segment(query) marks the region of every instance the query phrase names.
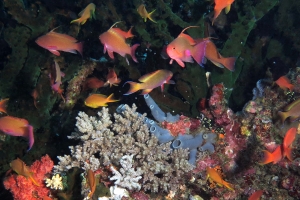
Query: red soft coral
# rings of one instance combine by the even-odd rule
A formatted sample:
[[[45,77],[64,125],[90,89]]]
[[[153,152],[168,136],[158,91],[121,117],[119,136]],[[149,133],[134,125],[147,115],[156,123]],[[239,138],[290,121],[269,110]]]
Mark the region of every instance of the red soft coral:
[[[30,170],[31,171],[33,172],[33,176],[36,181],[40,186],[37,186],[33,184],[31,180],[23,176],[15,174],[12,174],[5,179],[3,183],[5,188],[10,190],[12,193],[15,200],[32,200],[41,199],[49,194],[49,189],[45,187],[44,180],[46,173],[50,173],[54,165],[53,161],[51,159],[48,155],[44,155],[41,159],[36,161],[31,165]]]

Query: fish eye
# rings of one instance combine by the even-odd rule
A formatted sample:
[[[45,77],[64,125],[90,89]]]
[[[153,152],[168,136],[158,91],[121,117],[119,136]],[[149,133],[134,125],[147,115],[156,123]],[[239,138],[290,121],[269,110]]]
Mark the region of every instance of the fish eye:
[[[173,47],[173,50],[175,50],[175,47]]]

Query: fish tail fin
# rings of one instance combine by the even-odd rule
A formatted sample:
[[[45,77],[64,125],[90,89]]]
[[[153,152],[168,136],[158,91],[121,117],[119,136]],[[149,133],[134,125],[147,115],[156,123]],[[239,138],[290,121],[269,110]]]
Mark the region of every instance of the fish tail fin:
[[[291,161],[293,161],[292,152],[292,148],[290,147],[288,147],[284,149],[284,155]]]
[[[223,181],[222,184],[227,188],[231,190],[234,190],[233,187],[234,189],[233,185],[225,181]]]
[[[7,99],[3,99],[0,103],[0,112],[3,112],[7,114],[7,110],[6,109],[9,98],[5,98]]]
[[[79,19],[72,20],[70,23],[70,24],[74,23],[81,24],[81,18],[77,18]]]
[[[114,98],[114,94],[113,93],[107,97],[107,102],[115,102],[120,101],[115,99]]]
[[[156,9],[154,10],[147,15],[149,16],[147,16],[149,20],[150,20],[155,23],[158,23],[154,20],[153,20],[152,16],[153,18],[152,14],[156,11]]]
[[[32,176],[32,175],[29,177],[31,181],[32,181],[34,185],[39,186],[41,185],[39,184],[38,184],[34,178]]]
[[[283,123],[286,119],[288,117],[288,113],[286,112],[279,111],[278,114],[282,122]]]
[[[129,81],[128,81],[124,83],[125,86],[126,83],[130,84],[130,88],[128,92],[123,95],[128,95],[133,93],[139,90],[140,90],[140,84],[135,82]]]
[[[191,53],[192,56],[197,63],[202,66],[202,64],[204,61],[204,59],[207,41],[202,41],[204,42],[201,42],[194,46],[194,47]]]
[[[235,70],[234,66],[235,68],[236,57],[228,57],[226,58],[221,58],[221,62],[220,63],[225,67],[231,71],[234,71]]]
[[[263,161],[258,164],[263,165],[264,165],[274,161],[274,159],[272,153],[268,152],[269,151],[264,150],[264,158],[261,160]]]
[[[82,57],[83,55],[83,46],[84,42],[77,42],[79,43],[75,43],[77,44],[76,49],[81,55]]]
[[[31,149],[34,143],[34,139],[33,126],[29,125],[27,127],[28,131],[27,129],[28,133],[27,131],[27,136],[29,144],[29,148],[28,148],[27,152]]]
[[[131,49],[131,56],[133,60],[137,63],[138,63],[137,59],[135,55],[135,52],[138,46],[139,48],[140,44],[136,44],[132,46]]]

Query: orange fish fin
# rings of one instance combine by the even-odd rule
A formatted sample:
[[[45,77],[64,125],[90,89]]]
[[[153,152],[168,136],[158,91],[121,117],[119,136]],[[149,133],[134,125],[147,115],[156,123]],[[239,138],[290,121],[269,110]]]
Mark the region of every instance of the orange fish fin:
[[[272,153],[271,153],[266,150],[264,150],[264,158],[261,160],[263,161],[258,164],[263,165],[270,163],[271,162],[273,162],[274,158],[273,159]]]
[[[49,50],[50,52],[57,56],[60,56],[60,52],[56,50]]]
[[[214,16],[212,22],[212,26],[214,23],[214,22],[216,19],[220,14],[222,10],[223,9],[215,9],[214,12]]]
[[[130,84],[130,88],[128,92],[123,95],[128,95],[133,93],[139,90],[140,90],[140,83],[132,82],[133,81],[128,81],[124,83],[125,86],[126,83]]]
[[[288,147],[290,148],[286,148],[284,152],[284,155],[291,161],[293,161],[292,150],[292,148]]]
[[[235,57],[231,57],[225,58],[221,57],[220,62],[221,64],[229,70],[231,71],[235,71],[234,70],[236,59]]]
[[[81,18],[77,18],[79,19],[72,20],[70,23],[70,24],[75,23],[81,24]]]
[[[31,176],[33,175],[29,176],[30,180],[32,181],[34,185],[39,186],[41,185],[39,184],[38,184],[34,178]]]
[[[125,36],[126,40],[128,38],[134,37],[133,33],[132,35],[132,30],[133,26],[131,26],[129,30],[126,32]]]
[[[2,99],[0,102],[0,112],[6,113],[7,115],[7,109],[6,111],[7,104],[9,100],[9,98],[5,98],[7,99]]]
[[[115,99],[114,98],[114,94],[113,93],[107,97],[107,102],[113,102],[120,101]]]
[[[231,190],[234,190],[233,187],[234,189],[233,185],[223,180],[222,183],[225,187]]]
[[[113,51],[107,50],[108,54],[111,59],[114,59],[114,56]]]
[[[76,44],[76,51],[80,53],[82,57],[83,55],[83,46],[84,42],[79,42],[77,43]]]
[[[110,28],[111,29],[112,28],[117,24],[122,22],[124,21],[117,21],[119,22],[115,22]]]
[[[174,59],[183,69],[185,66],[185,65],[183,61],[179,59]]]

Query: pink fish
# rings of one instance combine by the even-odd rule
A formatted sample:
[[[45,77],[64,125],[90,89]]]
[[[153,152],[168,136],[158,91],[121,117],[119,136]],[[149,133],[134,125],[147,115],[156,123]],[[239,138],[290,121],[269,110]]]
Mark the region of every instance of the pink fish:
[[[79,42],[74,38],[70,36],[65,34],[57,33],[52,30],[48,33],[47,34],[40,37],[35,41],[38,45],[48,50],[52,53],[57,56],[60,56],[60,52],[58,51],[62,51],[76,54],[78,51],[82,56],[83,43],[81,42]]]
[[[66,75],[62,72],[61,71],[59,66],[57,62],[55,61],[54,60],[54,65],[51,70],[51,73],[49,74],[51,86],[52,90],[59,94],[60,94],[60,95],[64,102],[65,102],[65,100],[62,94],[63,93],[63,89],[60,88],[60,86],[62,83],[61,78],[65,76]]]
[[[126,42],[125,39],[133,36],[131,32],[131,28],[128,32],[125,32],[118,28],[113,28],[118,22],[117,22],[111,26],[109,30],[103,33],[99,36],[99,38],[101,42],[104,46],[104,53],[108,52],[109,57],[114,60],[114,56],[113,52],[115,52],[126,58],[127,63],[130,64],[125,56],[128,55],[126,54],[130,55],[135,62],[138,62],[135,55],[135,52],[139,44],[136,44],[130,47]]]
[[[109,69],[109,71],[107,77],[106,76],[107,82],[103,85],[106,86],[110,85],[110,87],[113,85],[118,86],[118,85],[121,81],[117,76],[117,75],[114,70],[115,69]]]
[[[128,81],[125,83],[123,84],[129,83],[130,85],[130,90],[125,94],[123,95],[128,95],[133,93],[139,90],[143,90],[142,94],[147,94],[153,90],[155,88],[161,86],[161,90],[163,91],[164,85],[166,83],[170,84],[174,84],[174,81],[170,80],[172,78],[173,74],[171,71],[161,69],[147,74],[143,76],[138,79],[141,83],[131,82],[133,81]]]
[[[0,130],[6,134],[8,135],[15,136],[20,136],[28,138],[29,142],[29,147],[28,151],[31,149],[34,143],[33,127],[29,124],[27,120],[20,118],[8,116],[7,116],[0,118]]]
[[[166,49],[168,56],[171,58],[170,63],[171,65],[174,59],[181,67],[185,67],[184,61],[185,62],[194,63],[193,59],[200,65],[202,65],[205,54],[205,52],[207,41],[203,41],[199,43],[198,43],[191,37],[183,32],[187,29],[190,28],[195,27],[197,26],[190,26],[186,28],[178,35],[178,37],[171,42],[167,47]]]

